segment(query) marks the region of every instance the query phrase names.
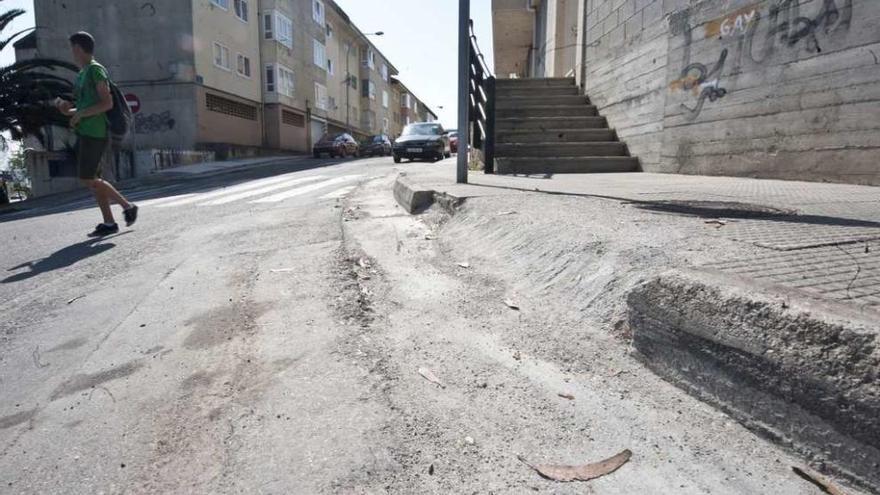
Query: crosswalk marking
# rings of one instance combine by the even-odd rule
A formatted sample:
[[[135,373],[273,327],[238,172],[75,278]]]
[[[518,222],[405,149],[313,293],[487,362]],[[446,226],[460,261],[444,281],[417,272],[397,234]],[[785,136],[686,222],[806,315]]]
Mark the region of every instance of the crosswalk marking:
[[[348,186],[339,189],[335,191],[331,192],[320,197],[319,199],[323,200],[332,199],[337,199],[345,196],[354,190],[357,186]]]
[[[151,207],[180,200],[197,196],[197,193],[187,193],[189,194],[184,194],[172,196],[139,202],[137,203],[139,207]]]
[[[193,196],[169,203],[162,204],[160,208],[167,208],[181,206],[190,204],[205,200],[213,199],[243,191],[248,191],[260,188],[271,184],[275,184],[291,180],[294,174],[287,174],[285,175],[246,183],[220,189],[205,193],[197,194]]]
[[[197,206],[213,206],[222,205],[248,198],[268,193],[275,191],[289,188],[303,183],[316,181],[325,177],[323,176],[312,176],[308,177],[294,179],[256,189],[241,192],[230,196],[226,195],[214,200],[206,202],[199,202]]]
[[[315,191],[337,184],[351,181],[361,177],[361,175],[348,175],[326,180],[317,184],[301,187],[249,202],[253,204],[270,203],[278,202]]]

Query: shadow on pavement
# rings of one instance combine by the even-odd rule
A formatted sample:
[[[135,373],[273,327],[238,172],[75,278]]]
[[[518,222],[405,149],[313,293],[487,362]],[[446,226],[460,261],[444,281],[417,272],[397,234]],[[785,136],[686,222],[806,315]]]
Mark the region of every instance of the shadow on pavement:
[[[14,274],[0,281],[0,284],[9,284],[23,281],[32,278],[41,274],[68,267],[88,258],[101,254],[115,247],[113,243],[101,244],[101,242],[117,238],[130,232],[130,231],[112,237],[94,238],[63,248],[42,259],[25,263],[8,269],[7,271],[12,272],[26,268],[30,270]]]
[[[839,217],[799,214],[795,209],[783,209],[749,203],[722,201],[641,200],[597,194],[548,191],[538,189],[473,183],[477,186],[558,196],[578,197],[609,200],[631,205],[639,209],[660,213],[688,216],[710,219],[720,218],[733,219],[756,219],[787,223],[874,228],[880,228],[880,222]]]

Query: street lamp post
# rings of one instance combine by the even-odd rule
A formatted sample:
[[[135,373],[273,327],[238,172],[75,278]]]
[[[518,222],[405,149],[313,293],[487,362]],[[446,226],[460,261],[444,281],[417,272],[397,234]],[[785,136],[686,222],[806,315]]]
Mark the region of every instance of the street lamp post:
[[[352,76],[350,70],[350,54],[353,42],[350,41],[346,43],[346,82],[345,80],[346,88],[346,124],[347,130],[350,134],[352,131],[350,120],[350,112],[351,108],[350,103],[350,90],[352,85],[351,80]],[[365,33],[362,35],[366,38],[368,36],[384,36],[384,31],[378,31],[373,33]]]
[[[459,48],[458,57],[458,119],[459,149],[463,149],[466,153],[457,153],[457,183],[468,183],[468,170],[469,120],[469,103],[468,98],[470,75],[470,35],[469,31],[470,9],[470,0],[459,0],[459,35],[458,42]]]

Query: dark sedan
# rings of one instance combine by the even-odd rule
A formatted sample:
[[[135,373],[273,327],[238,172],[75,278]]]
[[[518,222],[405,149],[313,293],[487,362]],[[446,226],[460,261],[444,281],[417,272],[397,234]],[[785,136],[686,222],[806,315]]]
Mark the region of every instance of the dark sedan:
[[[359,156],[360,152],[360,147],[356,140],[350,135],[346,133],[341,133],[337,134],[325,134],[313,147],[313,156],[318,159],[324,154],[328,155],[332,158],[338,157],[355,156]]]
[[[420,159],[438,161],[451,156],[448,134],[439,123],[415,123],[406,126],[401,135],[394,143],[393,156],[395,163],[400,163],[402,159]]]
[[[387,156],[392,154],[392,144],[390,139],[385,135],[374,135],[376,136],[371,136],[361,143],[361,156]]]

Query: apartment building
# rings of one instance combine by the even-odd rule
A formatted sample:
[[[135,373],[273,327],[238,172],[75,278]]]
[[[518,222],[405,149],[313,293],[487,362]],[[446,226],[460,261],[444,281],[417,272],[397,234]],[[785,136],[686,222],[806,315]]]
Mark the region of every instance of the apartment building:
[[[23,58],[38,56],[69,59],[68,36],[81,29],[92,33],[98,42],[97,57],[124,92],[141,102],[129,144],[137,149],[190,150],[213,150],[220,158],[257,153],[267,149],[307,152],[324,133],[348,131],[359,137],[385,132],[390,134],[399,108],[391,79],[399,72],[333,0],[156,0],[134,4],[109,0],[71,1],[33,0],[37,29],[33,47],[19,52]],[[59,130],[53,148],[62,150],[66,136]]]
[[[399,79],[393,77],[392,84],[393,87],[392,92],[395,96],[396,100],[395,125],[398,133],[391,135],[398,135],[404,126],[416,122],[432,122],[437,120],[437,116],[430,108],[427,104],[417,98],[409,88]]]

